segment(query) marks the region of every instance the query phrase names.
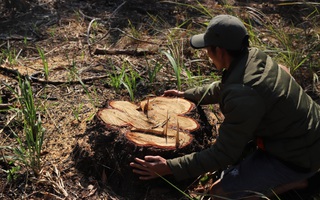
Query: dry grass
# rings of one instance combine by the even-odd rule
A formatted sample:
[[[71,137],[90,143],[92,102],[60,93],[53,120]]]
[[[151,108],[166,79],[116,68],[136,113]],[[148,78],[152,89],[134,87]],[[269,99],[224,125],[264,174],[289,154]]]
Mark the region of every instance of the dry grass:
[[[80,198],[121,199],[119,195],[114,194],[107,183],[109,177],[105,174],[99,177],[87,176],[79,171],[76,165],[78,161],[72,156],[80,138],[85,134],[92,119],[98,109],[105,106],[108,100],[139,100],[150,94],[161,95],[164,90],[178,87],[176,82],[181,80],[181,88],[185,89],[197,83],[188,82],[187,72],[199,77],[206,83],[214,79],[211,74],[213,70],[204,52],[191,49],[188,43],[189,36],[205,29],[205,23],[211,18],[206,11],[214,15],[221,13],[229,13],[243,17],[247,23],[251,22],[252,44],[268,50],[271,55],[278,56],[280,51],[285,55],[276,58],[288,65],[284,58],[295,55],[298,68],[291,66],[295,77],[314,99],[319,99],[319,85],[317,81],[319,74],[319,59],[320,54],[319,43],[319,5],[295,5],[279,6],[275,4],[254,2],[249,4],[241,1],[225,1],[218,3],[211,2],[185,1],[190,6],[169,2],[135,0],[124,3],[116,1],[43,1],[37,6],[31,1],[24,0],[30,4],[30,10],[25,11],[17,9],[13,12],[3,12],[7,18],[1,18],[0,25],[0,71],[0,92],[1,98],[0,105],[9,104],[14,107],[18,104],[13,94],[4,87],[4,82],[17,90],[17,71],[20,75],[32,77],[32,87],[43,125],[46,130],[42,153],[42,169],[39,179],[33,179],[24,168],[18,173],[19,177],[15,182],[6,183],[6,172],[0,171],[0,197],[15,199],[29,198],[76,199]],[[21,120],[10,111],[1,111],[0,116],[0,146],[13,146],[17,145],[11,133],[21,131]],[[127,63],[126,73],[134,72],[141,77],[136,80],[134,98],[130,97],[126,88],[122,85],[116,90],[111,83],[110,72],[120,73],[124,62]],[[179,41],[179,45],[177,58],[181,64],[181,78],[177,75],[166,57],[159,52],[177,47],[171,41]],[[12,156],[12,151],[0,149],[0,165],[2,169],[8,169],[15,165],[4,162],[4,156]],[[150,83],[150,66],[156,63],[161,65]],[[48,68],[47,81],[43,60],[45,56]],[[38,47],[43,50],[44,56],[39,56]],[[285,44],[282,40],[284,35],[289,40]],[[104,51],[95,51],[100,48]],[[0,9],[5,9],[1,4]]]

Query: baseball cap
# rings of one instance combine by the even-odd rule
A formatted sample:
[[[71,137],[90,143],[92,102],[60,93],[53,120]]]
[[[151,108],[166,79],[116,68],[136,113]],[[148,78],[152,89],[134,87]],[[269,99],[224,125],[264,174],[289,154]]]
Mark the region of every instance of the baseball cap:
[[[224,48],[228,50],[240,50],[242,47],[242,43],[245,36],[248,35],[247,31],[244,25],[239,18],[229,15],[216,15],[210,22],[207,27],[206,32],[201,34],[195,35],[191,37],[190,43],[193,48],[198,49],[210,46],[216,46]]]

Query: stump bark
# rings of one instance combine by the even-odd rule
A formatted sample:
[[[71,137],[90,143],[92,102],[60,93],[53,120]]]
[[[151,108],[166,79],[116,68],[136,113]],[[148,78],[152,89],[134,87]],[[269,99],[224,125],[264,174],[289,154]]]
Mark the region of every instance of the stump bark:
[[[74,149],[74,156],[77,161],[77,167],[89,176],[94,176],[100,178],[102,182],[111,186],[116,193],[132,199],[142,199],[146,196],[146,191],[151,192],[151,188],[168,187],[177,195],[177,191],[161,179],[149,181],[140,181],[137,175],[133,174],[132,169],[129,164],[136,157],[142,158],[146,155],[159,155],[167,159],[184,155],[195,151],[199,151],[207,147],[204,141],[204,138],[208,139],[212,133],[201,119],[194,104],[187,100],[181,98],[159,97],[155,97],[144,100],[137,105],[127,101],[110,101],[107,107],[99,110],[95,118],[88,126],[85,136],[80,139],[77,145]],[[172,177],[166,177],[174,184],[179,185]],[[163,199],[169,199],[167,193]],[[158,198],[153,199],[162,199],[156,195]]]

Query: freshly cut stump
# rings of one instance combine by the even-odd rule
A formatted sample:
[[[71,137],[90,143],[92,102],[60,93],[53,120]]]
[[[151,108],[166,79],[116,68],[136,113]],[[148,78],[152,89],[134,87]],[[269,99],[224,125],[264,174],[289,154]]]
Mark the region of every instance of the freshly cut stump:
[[[148,99],[141,102],[139,106],[126,101],[113,101],[109,102],[110,108],[103,109],[98,112],[98,117],[108,125],[118,126],[120,127],[129,126],[128,130],[124,134],[127,139],[139,146],[147,146],[166,149],[182,148],[188,145],[192,142],[193,136],[189,133],[196,130],[200,127],[197,121],[184,115],[194,108],[194,104],[184,99],[179,98],[157,97],[156,98]]]
[[[161,179],[156,179],[149,181],[143,181],[139,180],[138,175],[134,174],[129,164],[136,158],[143,158],[147,155],[158,155],[168,159],[173,158],[204,149],[208,146],[208,138],[212,135],[211,130],[202,119],[202,115],[198,113],[195,105],[191,102],[181,98],[159,97],[153,97],[136,104],[126,101],[109,101],[107,107],[99,110],[94,120],[88,123],[86,133],[79,137],[77,145],[74,149],[73,154],[77,168],[89,177],[94,176],[103,183],[109,185],[117,194],[130,199],[143,199],[147,196],[151,199],[158,199],[162,194],[156,194],[153,188],[166,187],[175,192],[178,192]],[[190,182],[177,183],[172,176],[166,176],[170,181],[177,186],[180,184],[189,184]],[[182,195],[180,193],[174,195]],[[156,195],[152,197],[149,195]]]

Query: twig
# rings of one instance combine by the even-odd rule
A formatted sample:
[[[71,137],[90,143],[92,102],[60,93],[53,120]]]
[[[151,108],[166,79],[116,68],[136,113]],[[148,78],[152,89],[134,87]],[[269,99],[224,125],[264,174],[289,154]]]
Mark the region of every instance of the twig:
[[[90,31],[92,23],[97,20],[101,20],[101,18],[94,18],[90,21],[87,31],[87,40],[90,56],[91,54],[91,45],[98,43],[99,42],[103,39],[109,34],[110,30],[108,30],[106,34],[101,37],[98,41],[92,44],[90,44],[89,38],[90,36]],[[111,19],[120,9],[126,2],[125,0],[124,2],[117,7],[110,16],[107,21],[106,24],[108,24]],[[86,16],[85,14],[84,16]]]
[[[96,55],[113,55],[124,54],[129,55],[142,56],[147,55],[154,54],[157,52],[146,50],[110,50],[106,49],[96,48],[93,54]]]
[[[67,84],[65,83],[72,84],[78,84],[82,82],[84,83],[89,82],[95,80],[106,78],[110,75],[95,76],[86,78],[80,80],[72,81],[53,81],[47,80],[40,78],[35,77],[31,75],[32,76],[29,76],[32,81],[35,82],[49,84],[56,85]]]
[[[79,9],[78,12],[85,18],[87,18],[91,20],[95,19],[95,17],[92,17],[85,14]]]
[[[0,150],[2,158],[5,164],[7,169],[9,168],[7,160],[4,154],[2,148],[1,151]]]
[[[20,55],[22,51],[22,50],[21,48],[15,58],[16,61]]]
[[[0,109],[6,109],[13,105],[13,104],[8,103],[6,104],[0,104]]]
[[[93,23],[98,20],[102,20],[99,18],[95,18],[91,20],[88,26],[87,31],[87,43],[89,48],[89,52],[91,52],[90,36],[90,30]],[[108,32],[109,34],[109,31]]]
[[[176,139],[176,148],[178,148],[180,144],[179,137],[179,126],[178,117],[177,120],[177,126]]]
[[[0,34],[0,40],[24,40],[31,41],[35,40],[35,38],[29,37],[24,36],[15,34],[14,35],[10,35]],[[2,45],[4,44],[0,45],[0,48]]]
[[[160,44],[153,42],[148,41],[146,40],[142,40],[135,37],[127,33],[119,28],[112,28],[113,30],[117,30],[129,37],[135,40],[142,42],[151,44],[160,45]]]
[[[162,127],[167,124],[170,119],[170,117],[169,117],[161,123],[157,124],[151,128],[154,129],[160,127]]]
[[[0,130],[0,134],[4,131],[5,127],[7,127],[12,120],[18,115],[16,114],[15,114],[10,117],[10,118],[6,123],[2,129]]]
[[[145,105],[143,110],[145,115],[146,115],[147,118],[149,118],[148,112],[149,108],[149,98],[147,98],[147,103]]]
[[[5,44],[6,46],[6,42],[5,42],[1,44],[0,47],[4,46]]]
[[[167,122],[166,123],[164,131],[165,129],[164,133],[165,133],[164,137],[165,136],[166,145],[167,144],[168,132],[168,126],[169,122],[168,124],[169,119],[168,115],[168,111],[167,109],[167,114],[166,118]]]

